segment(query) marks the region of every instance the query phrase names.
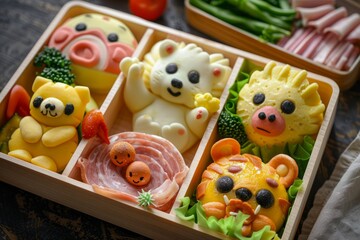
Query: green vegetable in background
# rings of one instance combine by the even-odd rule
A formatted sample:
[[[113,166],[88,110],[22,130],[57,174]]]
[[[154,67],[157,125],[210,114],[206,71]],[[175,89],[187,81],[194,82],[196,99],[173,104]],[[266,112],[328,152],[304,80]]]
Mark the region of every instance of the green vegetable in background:
[[[273,10],[278,8],[273,7],[269,4],[265,5],[266,3],[261,4],[258,4],[262,1],[244,0],[226,0],[226,2],[234,7],[235,7],[240,11],[244,13],[249,15],[254,18],[260,20],[264,22],[290,31],[292,25],[284,21],[279,18],[280,16],[284,16],[278,13],[282,11],[278,11]],[[275,16],[270,15],[270,11],[277,12]],[[262,7],[260,8],[259,9],[259,5]],[[269,7],[271,6],[272,8]]]
[[[286,9],[280,8],[259,0],[190,0],[191,4],[196,7],[223,21],[240,28],[261,38],[268,42],[275,43],[282,38],[291,34],[292,23],[295,16],[295,11],[292,9]],[[282,0],[279,0],[279,5],[280,3]]]
[[[43,67],[42,71],[39,75],[46,78],[50,79],[55,82],[61,82],[70,85],[74,85],[75,75],[71,71],[71,62],[64,56],[62,54],[58,49],[54,48],[45,47],[34,59],[34,65],[38,67]]]

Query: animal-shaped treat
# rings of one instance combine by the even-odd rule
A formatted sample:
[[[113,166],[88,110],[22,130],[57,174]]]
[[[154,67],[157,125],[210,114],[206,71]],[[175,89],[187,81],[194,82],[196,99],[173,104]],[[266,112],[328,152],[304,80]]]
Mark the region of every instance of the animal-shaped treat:
[[[323,119],[323,115],[325,107],[321,100],[318,90],[318,84],[309,82],[307,78],[307,73],[304,69],[300,71],[293,69],[288,65],[278,66],[275,62],[271,61],[265,67],[263,71],[255,71],[251,76],[248,84],[243,87],[239,93],[239,97],[237,105],[237,114],[241,117],[248,139],[260,146],[283,146],[287,143],[299,143],[303,141],[304,136],[317,134]]]
[[[76,76],[76,84],[87,86],[93,91],[98,92],[103,92],[110,89],[120,71],[119,64],[122,59],[127,56],[131,56],[137,45],[137,41],[129,28],[122,22],[114,18],[100,14],[94,13],[87,13],[72,18],[67,21],[52,34],[48,45],[61,50],[64,55],[71,60],[73,69]],[[98,74],[101,70],[101,75]]]
[[[265,226],[269,225],[271,230],[278,231],[282,225],[287,215],[288,210],[290,206],[286,189],[290,186],[297,177],[298,173],[298,168],[296,162],[290,157],[284,154],[275,155],[266,165],[256,156],[248,154],[241,155],[240,145],[235,139],[229,138],[224,138],[215,143],[212,147],[211,154],[214,163],[211,163],[203,173],[201,182],[198,186],[196,195],[197,199],[201,202],[207,216],[214,216],[219,219],[235,215],[240,211],[249,216],[242,226],[241,234],[244,236],[250,236],[252,232],[260,230]]]
[[[193,43],[188,44],[180,43],[167,39],[155,44],[150,52],[144,58],[144,63],[135,58],[126,58],[121,61],[120,67],[126,78],[124,97],[126,105],[133,114],[133,131],[162,136],[170,141],[183,153],[194,145],[202,136],[206,128],[211,115],[219,109],[220,103],[218,98],[221,94],[230,73],[229,60],[224,58],[222,54],[209,54]]]
[[[69,85],[61,83],[55,83],[51,80],[41,77],[37,77],[33,83],[32,90],[34,93],[30,101],[30,115],[23,118],[20,122],[19,128],[13,133],[9,142],[9,155],[16,157],[23,160],[53,171],[60,172],[63,170],[70,159],[78,144],[78,136],[77,127],[83,119],[86,105],[90,99],[90,92],[87,87],[79,86],[73,87]]]

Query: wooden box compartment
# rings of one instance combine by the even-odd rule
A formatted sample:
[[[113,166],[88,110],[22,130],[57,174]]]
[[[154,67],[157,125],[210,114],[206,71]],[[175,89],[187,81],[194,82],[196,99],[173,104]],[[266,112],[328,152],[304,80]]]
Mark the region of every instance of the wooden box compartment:
[[[183,221],[176,217],[174,210],[180,206],[180,197],[191,196],[200,180],[201,174],[210,161],[210,148],[217,139],[216,127],[219,111],[211,117],[203,137],[198,144],[183,154],[186,164],[190,169],[179,191],[175,202],[169,212],[164,212],[154,209],[144,209],[134,204],[105,197],[94,192],[91,186],[81,181],[79,170],[76,166],[77,160],[88,153],[96,143],[93,139],[88,140],[82,139],[65,169],[62,173],[55,173],[38,167],[0,152],[0,180],[48,199],[152,238],[161,239],[167,239],[170,235],[177,239],[222,239],[226,238],[223,234],[211,231],[189,222]],[[152,23],[121,12],[87,3],[73,1],[64,6],[30,52],[3,90],[0,95],[1,126],[5,121],[5,113],[10,90],[16,83],[24,86],[30,94],[32,82],[35,78],[35,70],[32,63],[34,58],[41,48],[46,45],[52,32],[68,18],[84,13],[96,12],[116,18],[124,22],[133,32],[139,44],[133,55],[141,60],[155,43],[166,38],[187,43],[195,43],[204,50],[211,53],[221,53],[230,60],[232,71],[224,91],[220,99],[222,108],[228,96],[228,89],[235,80],[240,70],[250,72],[254,70],[263,68],[270,59],[265,58],[231,47]],[[317,82],[322,100],[326,107],[323,123],[317,136],[314,148],[303,179],[303,187],[296,197],[291,213],[286,224],[283,239],[290,239],[294,237],[314,178],[333,124],[339,92],[338,86],[328,78],[309,73],[308,77],[310,82]],[[121,73],[108,93],[95,96],[97,102],[108,126],[110,135],[125,131],[131,131],[131,114],[124,104],[123,97],[124,77]]]
[[[339,86],[341,90],[346,90],[352,87],[359,78],[360,74],[360,55],[350,69],[346,71],[338,70],[316,62],[296,54],[288,52],[279,46],[259,40],[260,39],[243,30],[218,19],[203,11],[191,5],[189,0],[185,0],[186,14],[187,21],[195,28],[208,35],[230,46],[257,54],[271,59],[289,64],[327,77],[335,81]]]

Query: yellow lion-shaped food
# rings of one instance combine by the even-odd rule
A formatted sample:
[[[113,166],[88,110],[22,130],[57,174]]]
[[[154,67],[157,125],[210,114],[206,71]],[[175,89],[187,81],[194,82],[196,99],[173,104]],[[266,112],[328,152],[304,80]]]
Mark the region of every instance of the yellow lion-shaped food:
[[[23,118],[20,122],[19,128],[13,133],[9,142],[9,155],[16,157],[23,160],[53,171],[59,172],[63,170],[70,159],[78,144],[78,135],[76,127],[79,125],[83,118],[86,104],[90,101],[90,92],[87,87],[79,86],[73,87],[59,82],[55,83],[48,79],[41,77],[37,77],[34,82],[32,88],[34,93],[30,102],[30,115]]]
[[[312,135],[317,134],[323,119],[323,115],[325,107],[321,100],[318,90],[318,83],[309,83],[306,70],[293,70],[289,65],[279,66],[271,60],[265,67],[263,71],[255,71],[251,76],[248,84],[243,87],[239,93],[239,97],[237,105],[237,113],[241,118],[244,125],[247,136],[251,141],[260,146],[283,146],[287,143],[300,143],[306,135]]]
[[[218,98],[221,94],[226,83],[231,70],[228,59],[224,58],[222,54],[209,54],[193,43],[188,44],[180,43],[166,39],[156,43],[149,53],[145,55],[143,63],[135,58],[126,58],[120,62],[120,69],[126,77],[124,97],[126,105],[133,114],[133,130],[139,132],[158,135],[167,139],[175,145],[180,152],[184,152],[193,146],[202,136],[206,128],[211,115],[219,109],[220,102]]]
[[[235,139],[229,138],[224,138],[215,143],[212,147],[211,154],[214,163],[211,163],[203,173],[201,182],[197,188],[196,197],[201,202],[207,216],[214,216],[218,219],[234,215],[239,211],[250,216],[243,224],[241,235],[250,236],[252,232],[260,230],[265,226],[269,225],[271,230],[278,231],[281,227],[287,215],[288,209],[290,206],[286,189],[294,182],[298,175],[298,167],[294,159],[284,154],[275,155],[266,165],[256,156],[248,154],[241,155],[240,145]]]

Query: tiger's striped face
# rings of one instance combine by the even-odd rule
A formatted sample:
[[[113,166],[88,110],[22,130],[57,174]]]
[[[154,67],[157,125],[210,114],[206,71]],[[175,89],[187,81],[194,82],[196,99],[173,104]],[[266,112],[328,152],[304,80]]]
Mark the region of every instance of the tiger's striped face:
[[[213,216],[220,218],[227,217],[231,215],[235,215],[240,211],[250,216],[244,224],[244,225],[250,229],[245,235],[252,233],[257,227],[262,226],[259,230],[269,224],[272,230],[279,230],[285,219],[290,205],[286,189],[288,186],[284,185],[282,180],[290,171],[289,165],[283,164],[274,165],[275,157],[267,164],[263,163],[260,158],[253,155],[247,154],[241,155],[239,151],[238,153],[224,156],[217,158],[213,156],[214,163],[209,165],[202,175],[202,180],[197,189],[197,199],[201,202],[208,217]],[[297,177],[292,177],[291,183]]]

